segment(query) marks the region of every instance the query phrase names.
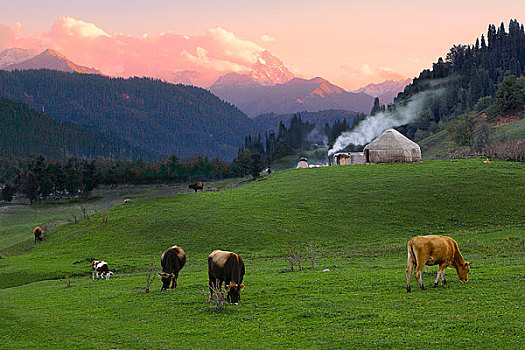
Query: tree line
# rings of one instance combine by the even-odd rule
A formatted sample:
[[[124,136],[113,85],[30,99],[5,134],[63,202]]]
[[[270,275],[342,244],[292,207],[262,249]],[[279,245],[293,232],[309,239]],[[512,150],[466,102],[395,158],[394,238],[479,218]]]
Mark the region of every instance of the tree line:
[[[173,155],[164,160],[157,162],[147,162],[140,159],[135,161],[129,160],[111,160],[103,159],[89,160],[72,157],[65,159],[49,159],[41,155],[15,159],[0,158],[0,182],[5,184],[2,189],[2,200],[10,202],[16,194],[24,196],[32,203],[50,198],[58,198],[82,196],[88,196],[99,185],[141,184],[156,183],[182,182],[199,180],[204,181],[232,176],[230,167],[226,162],[216,159],[210,160],[206,157],[198,156],[191,158],[185,162]]]

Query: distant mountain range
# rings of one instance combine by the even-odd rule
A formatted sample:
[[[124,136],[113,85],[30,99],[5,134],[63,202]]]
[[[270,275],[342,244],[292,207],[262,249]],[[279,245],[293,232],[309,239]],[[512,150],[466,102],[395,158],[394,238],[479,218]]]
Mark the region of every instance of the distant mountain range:
[[[209,88],[211,92],[227,102],[234,104],[251,117],[267,113],[285,114],[305,111],[314,112],[330,109],[347,110],[355,112],[369,113],[373,105],[373,97],[379,97],[384,104],[391,104],[394,98],[410,81],[388,81],[378,84],[372,84],[352,92],[347,91],[321,78],[316,78],[308,80],[295,77],[279,58],[267,51],[263,51],[251,66],[251,71],[243,73],[228,73],[218,78]],[[48,49],[37,55],[34,50],[11,48],[0,52],[0,69],[7,70],[50,69],[58,71],[97,74],[101,74],[100,70],[79,65],[54,50]],[[194,85],[203,79],[203,73],[195,70],[185,70],[172,73],[168,78],[170,82]]]
[[[10,50],[5,50],[0,53],[0,60],[3,54],[14,62],[0,67],[0,69],[11,71],[16,70],[43,69],[49,69],[58,71],[94,74],[102,74],[99,70],[82,66],[71,61],[56,51],[48,49],[37,55],[30,56],[32,51],[17,49],[8,49]]]
[[[235,107],[222,101],[208,91],[197,87],[171,84],[148,78],[111,78],[95,74],[84,74],[60,72],[51,70],[26,70],[22,71],[0,71],[0,96],[10,100],[23,103],[38,111],[44,109],[46,113],[56,119],[95,127],[100,130],[119,137],[135,147],[162,155],[176,154],[183,159],[200,154],[212,158],[219,157],[224,160],[231,160],[237,155],[238,147],[242,145],[246,135],[253,134],[255,130],[253,121]]]
[[[268,113],[286,114],[304,111],[315,112],[330,109],[346,110],[364,113],[369,113],[373,106],[374,98],[362,92],[356,93],[346,91],[322,78],[316,78],[308,80],[299,78],[294,78],[283,83],[271,85],[262,85],[251,75],[244,75],[236,73],[230,73],[219,78],[209,89],[213,93],[224,100],[237,106],[251,117]]]
[[[362,88],[352,91],[358,93],[364,93],[373,97],[379,97],[380,101],[384,104],[388,105],[393,103],[394,99],[399,93],[403,91],[406,86],[412,83],[412,78],[400,81],[388,80],[378,84],[370,84]]]

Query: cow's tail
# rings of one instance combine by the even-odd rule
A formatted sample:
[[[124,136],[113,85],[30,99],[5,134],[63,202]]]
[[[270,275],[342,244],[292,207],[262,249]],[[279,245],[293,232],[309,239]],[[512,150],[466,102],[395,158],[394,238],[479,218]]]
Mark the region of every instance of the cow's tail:
[[[413,243],[410,241],[408,244],[408,258],[415,264],[417,264],[417,256],[413,248]]]

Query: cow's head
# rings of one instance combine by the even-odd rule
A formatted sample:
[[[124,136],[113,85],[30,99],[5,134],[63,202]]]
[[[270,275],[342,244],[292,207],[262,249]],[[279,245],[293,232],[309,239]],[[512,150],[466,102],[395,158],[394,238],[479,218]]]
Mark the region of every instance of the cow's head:
[[[157,274],[161,277],[163,285],[161,288],[161,291],[168,290],[171,282],[172,278],[175,278],[175,276],[173,273],[169,274],[164,272]]]
[[[243,283],[239,284],[234,283],[236,282],[231,282],[229,285],[224,287],[224,288],[227,293],[227,301],[229,302],[233,305],[237,305],[240,301],[241,300],[240,296],[240,292],[244,287]]]
[[[470,268],[470,263],[468,262],[464,262],[463,264],[459,264],[457,267],[457,273],[460,280],[460,281],[464,283],[468,281],[468,275]]]

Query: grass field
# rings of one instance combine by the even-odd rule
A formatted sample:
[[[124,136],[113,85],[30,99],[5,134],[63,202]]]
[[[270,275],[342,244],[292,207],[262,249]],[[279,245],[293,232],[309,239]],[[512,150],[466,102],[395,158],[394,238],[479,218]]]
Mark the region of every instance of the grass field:
[[[12,349],[27,348],[137,349],[152,348],[344,348],[525,348],[525,302],[522,295],[525,290],[525,164],[493,161],[487,164],[475,159],[407,164],[300,169],[279,173],[226,191],[182,194],[160,197],[145,197],[111,209],[108,223],[102,223],[99,214],[78,223],[59,226],[50,231],[43,242],[35,245],[29,240],[5,248],[0,263],[0,348]],[[472,262],[469,283],[461,284],[453,270],[448,270],[448,285],[421,291],[415,284],[411,294],[405,292],[406,241],[416,234],[445,234],[456,238],[465,259]],[[246,264],[245,288],[240,305],[218,310],[211,309],[202,292],[207,285],[206,256],[214,249],[232,250],[243,256]],[[186,250],[188,261],[179,278],[179,287],[174,291],[161,293],[158,278],[149,294],[140,290],[145,284],[145,271],[154,255],[159,270],[160,253],[175,243]],[[320,250],[317,269],[311,271],[307,260],[302,272],[290,272],[284,259],[288,247],[300,247],[304,251],[309,241],[316,243]],[[90,281],[90,260],[94,258],[106,260],[116,274],[111,281]],[[432,274],[424,274],[424,282],[430,287],[437,269],[431,269]],[[71,285],[67,286],[64,276],[69,276]]]

